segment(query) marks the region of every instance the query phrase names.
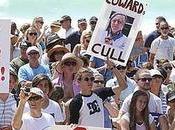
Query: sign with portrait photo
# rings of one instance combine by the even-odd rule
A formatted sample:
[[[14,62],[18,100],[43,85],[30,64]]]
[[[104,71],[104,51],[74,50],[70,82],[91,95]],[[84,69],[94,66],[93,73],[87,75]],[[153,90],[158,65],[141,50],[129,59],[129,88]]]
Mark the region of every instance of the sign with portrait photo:
[[[0,93],[8,93],[9,91],[9,75],[10,59],[10,27],[11,23],[10,20],[0,20]]]
[[[131,0],[105,0],[104,5],[102,8],[101,14],[98,21],[89,45],[87,51],[87,53],[91,55],[105,60],[108,57],[116,63],[125,66],[127,62],[131,52],[138,31],[141,24],[141,22],[147,6],[147,2],[143,0],[139,0],[135,1]]]

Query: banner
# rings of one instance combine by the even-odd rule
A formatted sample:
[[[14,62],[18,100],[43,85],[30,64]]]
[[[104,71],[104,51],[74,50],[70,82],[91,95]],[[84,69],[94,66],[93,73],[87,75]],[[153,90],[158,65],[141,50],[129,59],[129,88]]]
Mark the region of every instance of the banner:
[[[11,24],[10,20],[0,20],[0,93],[8,93],[9,91],[9,75],[10,59],[10,28]]]
[[[116,63],[125,66],[127,62],[131,52],[138,31],[141,24],[142,19],[146,9],[147,5],[145,0],[105,0],[104,5],[102,8],[101,14],[98,21],[89,45],[87,51],[87,53],[91,55],[105,60],[108,57]]]
[[[111,128],[107,128],[93,127],[84,127],[80,126],[71,128],[71,126],[69,125],[56,125],[49,128],[43,130],[113,130]]]

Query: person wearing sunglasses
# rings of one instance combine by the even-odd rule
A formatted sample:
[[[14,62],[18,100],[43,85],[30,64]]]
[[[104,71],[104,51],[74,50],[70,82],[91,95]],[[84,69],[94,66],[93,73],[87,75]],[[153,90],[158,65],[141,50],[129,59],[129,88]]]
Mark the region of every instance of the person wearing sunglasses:
[[[70,117],[69,124],[76,124],[85,126],[102,127],[104,128],[104,110],[103,101],[109,97],[115,95],[120,95],[120,92],[124,89],[123,86],[118,86],[106,88],[106,87],[101,88],[93,90],[93,86],[95,79],[93,75],[93,72],[88,68],[80,68],[76,75],[76,78],[80,88],[80,93],[75,96],[70,103],[69,108],[70,113]],[[114,64],[108,60],[108,64],[112,71],[113,69],[114,73],[116,70],[117,69],[113,67]]]
[[[174,49],[175,43],[175,39],[169,36],[168,37],[169,30],[169,26],[168,22],[164,21],[160,22],[160,27],[159,25],[161,35],[152,42],[150,50],[150,55],[149,60],[155,67],[156,61],[156,60],[165,59],[170,60],[168,61],[172,61],[173,59]]]
[[[150,113],[154,118],[156,125],[157,128],[160,129],[164,130],[168,130],[168,122],[166,117],[164,113],[163,114],[162,105],[161,99],[154,94],[150,92],[151,86],[152,77],[149,70],[145,69],[141,69],[139,70],[138,70],[134,77],[137,84],[137,89],[135,90],[141,90],[147,93],[149,98],[148,108],[149,108]],[[125,99],[119,112],[118,120],[119,118],[119,121],[123,114],[125,114],[127,112],[129,112],[129,105],[130,105],[133,94],[132,92],[126,99]]]
[[[48,127],[55,125],[55,122],[53,117],[49,114],[42,112],[42,105],[44,94],[42,90],[38,88],[35,87],[30,89],[29,95],[25,95],[24,90],[21,90],[19,97],[20,97],[19,105],[16,111],[12,122],[12,126],[14,129],[27,130],[42,130]],[[30,111],[26,113],[23,114],[24,110],[24,105],[25,107],[26,102],[28,102],[30,109]]]
[[[19,82],[22,86],[25,85],[23,86],[28,86],[30,87],[32,80],[37,74],[44,74],[50,77],[51,79],[51,74],[49,68],[47,66],[43,65],[39,62],[40,52],[39,54],[39,49],[35,46],[31,46],[30,48],[29,46],[26,52],[26,53],[28,57],[29,63],[26,64],[20,67],[18,72]]]
[[[80,90],[78,84],[77,84],[75,79],[75,75],[79,69],[83,64],[83,63],[80,58],[76,57],[73,53],[66,53],[62,58],[60,62],[59,60],[56,64],[53,74],[53,78],[52,82],[54,85],[58,85],[63,88],[64,92],[64,96],[62,100],[64,102],[66,102],[77,94],[78,94]]]

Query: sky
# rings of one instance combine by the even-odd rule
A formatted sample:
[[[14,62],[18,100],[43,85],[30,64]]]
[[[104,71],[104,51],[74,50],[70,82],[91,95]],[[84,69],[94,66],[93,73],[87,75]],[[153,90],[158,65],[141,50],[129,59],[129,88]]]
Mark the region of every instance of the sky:
[[[100,13],[101,8],[103,4],[103,0],[0,0],[0,18],[2,19],[6,18],[11,19],[11,20],[16,22],[19,26],[23,23],[27,22],[31,22],[34,17],[37,16],[43,16],[46,23],[50,23],[50,22],[55,20],[60,19],[60,17],[66,14],[71,16],[73,20],[73,25],[77,25],[76,24],[77,19],[84,17],[88,19],[92,16],[98,16]],[[147,0],[148,2],[148,8],[142,22],[141,29],[144,33],[147,33],[154,29],[154,23],[155,17],[160,16],[160,15],[165,17],[170,24],[170,25],[175,26],[175,18],[173,18],[173,17],[175,13],[174,4],[175,6],[175,1],[173,0]]]

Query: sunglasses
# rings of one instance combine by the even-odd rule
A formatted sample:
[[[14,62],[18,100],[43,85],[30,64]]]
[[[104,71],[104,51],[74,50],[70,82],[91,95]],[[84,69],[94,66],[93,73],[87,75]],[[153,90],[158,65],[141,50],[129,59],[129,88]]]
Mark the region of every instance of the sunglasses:
[[[168,67],[164,67],[165,70],[169,70],[167,69],[172,70],[172,67],[170,66]]]
[[[27,55],[36,55],[40,53],[37,52],[32,52]]]
[[[94,83],[100,84],[98,83],[104,84],[104,81],[102,80],[94,80]]]
[[[160,28],[162,30],[166,30],[170,28],[168,27],[164,27]]]
[[[31,97],[27,100],[32,101],[36,101],[42,98],[41,96],[34,96],[32,97]]]
[[[91,21],[90,24],[96,24],[96,22],[95,21]]]
[[[34,33],[32,32],[28,34],[31,36],[33,35],[36,36],[37,34],[35,31]]]
[[[68,66],[72,66],[70,65],[75,66],[78,64],[76,62],[72,61],[68,61],[64,63],[64,65]]]
[[[35,21],[38,23],[44,24],[44,22],[42,21]]]
[[[116,68],[119,70],[125,70],[127,68],[124,66],[117,66]]]
[[[94,77],[90,77],[89,79],[89,77],[85,77],[83,80],[88,82],[89,81],[93,82],[95,79]]]
[[[143,82],[149,81],[150,83],[152,80],[152,78],[141,78],[138,80],[141,80]]]

